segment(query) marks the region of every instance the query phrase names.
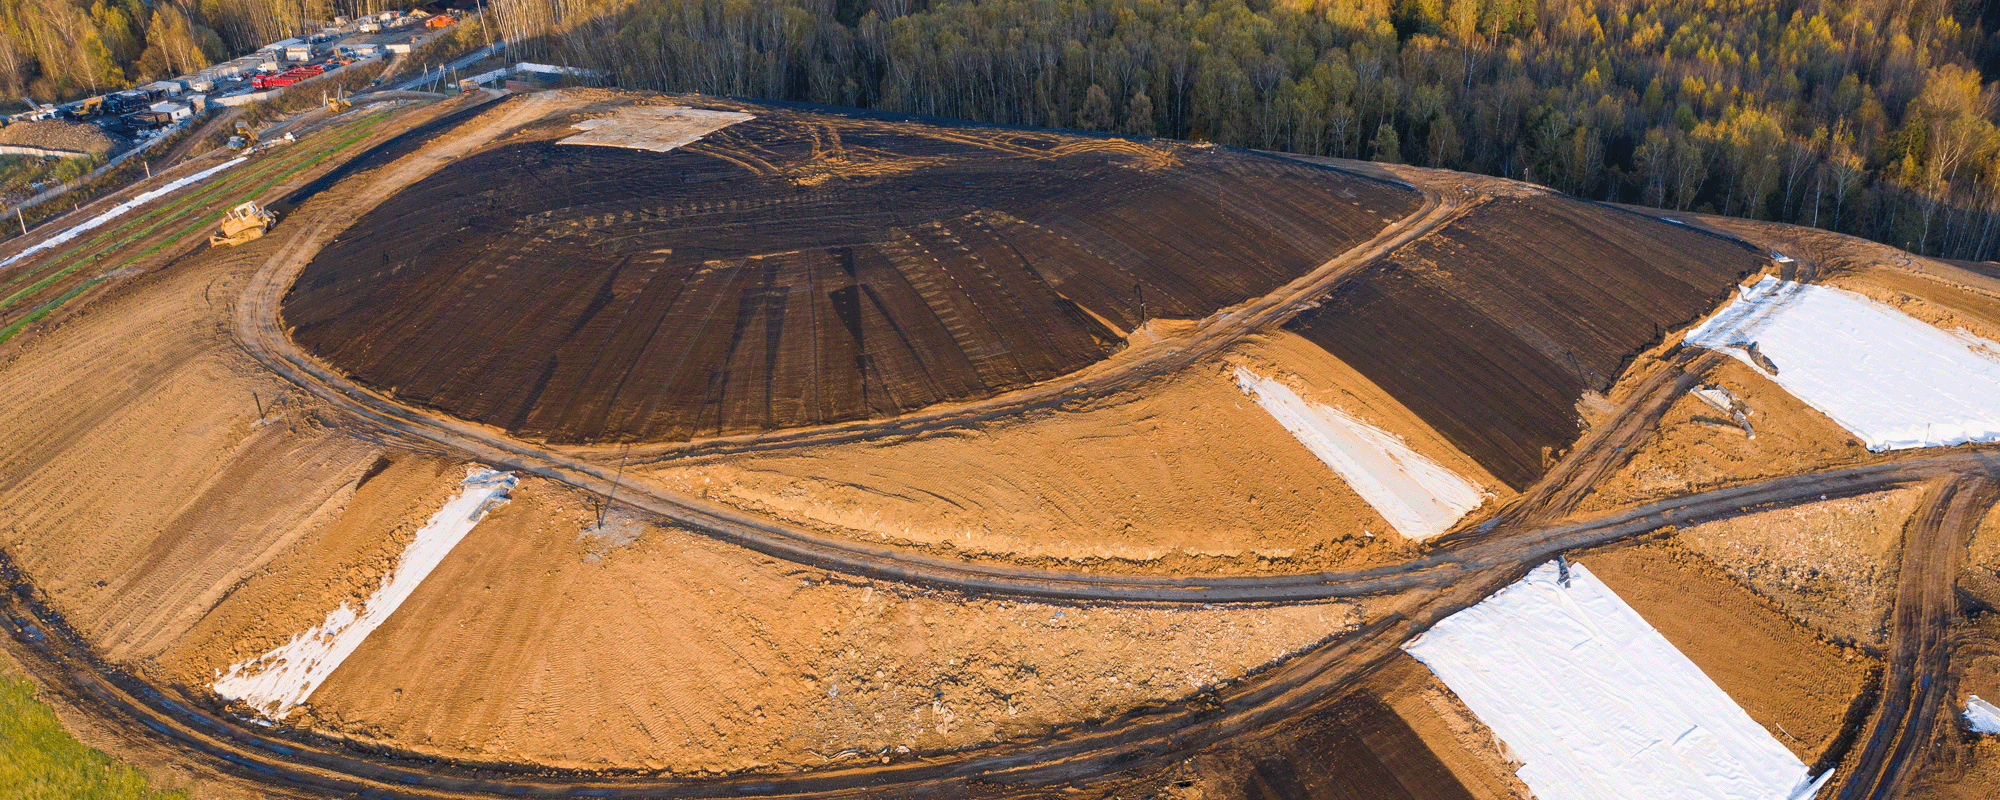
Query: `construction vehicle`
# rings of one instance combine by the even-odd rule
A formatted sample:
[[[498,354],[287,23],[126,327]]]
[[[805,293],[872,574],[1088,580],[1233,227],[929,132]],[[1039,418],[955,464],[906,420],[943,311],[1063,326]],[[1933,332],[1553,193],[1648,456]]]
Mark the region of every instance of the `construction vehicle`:
[[[337,88],[335,93],[330,98],[322,92],[327,112],[331,114],[339,114],[352,108],[352,102],[344,97],[343,89]]]
[[[275,214],[251,201],[242,204],[225,213],[218,231],[210,239],[211,246],[235,245],[261,238],[278,219]]]
[[[258,141],[257,134],[247,122],[239,120],[235,122],[234,133],[228,141],[228,148],[233,151],[242,151],[254,147]]]
[[[105,96],[99,95],[76,102],[69,107],[68,116],[76,120],[85,120],[94,118],[103,114],[105,110]]]

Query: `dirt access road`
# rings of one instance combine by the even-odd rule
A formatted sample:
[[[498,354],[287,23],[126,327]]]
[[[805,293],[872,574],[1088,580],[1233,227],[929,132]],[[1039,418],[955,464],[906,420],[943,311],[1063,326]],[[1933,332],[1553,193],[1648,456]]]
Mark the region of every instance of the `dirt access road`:
[[[1946,475],[2000,475],[2000,450],[1963,448],[1701,492],[1580,520],[1568,519],[1566,502],[1616,465],[1679,383],[1702,371],[1697,363],[1654,373],[1615,421],[1577,448],[1521,513],[1411,563],[1357,572],[1257,578],[1160,579],[970,565],[819,537],[716,506],[622,486],[617,491],[629,503],[761,551],[825,567],[901,581],[950,585],[978,594],[1014,594],[1075,599],[1229,602],[1277,601],[1408,590],[1386,614],[1357,632],[1226,690],[1039,740],[1002,744],[943,759],[794,775],[709,779],[485,772],[364,754],[328,742],[266,736],[102,664],[4,563],[0,575],[17,589],[4,599],[5,625],[38,676],[80,706],[143,739],[163,739],[276,789],[414,797],[512,796],[722,796],[827,793],[878,796],[933,794],[941,790],[1009,792],[1056,784],[1119,780],[1327,702],[1437,619],[1476,602],[1553,553],[1754,507],[1854,494]],[[364,391],[339,389],[338,377],[293,350],[275,324],[277,303],[297,266],[348,220],[333,214],[302,219],[235,308],[238,335],[254,356],[319,396],[433,449],[442,446],[494,464],[557,478],[600,493],[612,489],[616,475],[594,460],[538,450],[477,427],[414,413]],[[1276,293],[1213,318],[1194,335],[1144,358],[1117,361],[1041,396],[1033,389],[998,399],[984,414],[1004,415],[1007,401],[1054,404],[1123,383],[1102,373],[1120,370],[1132,382],[1166,370],[1197,345],[1219,349],[1235,337],[1277,320],[1357,266],[1447,220],[1457,204],[1437,202],[1355,251]],[[548,94],[514,100],[478,129],[453,131],[360,189],[363,207],[510,127],[558,109]],[[970,411],[963,407],[940,411],[919,425],[947,426]],[[844,429],[826,435],[874,436]]]
[[[1950,603],[1950,571],[1932,568],[1955,560],[1959,535],[1931,536],[1923,530],[1970,531],[2000,485],[2000,452],[1965,450],[1758,482],[1647,504],[1586,521],[1494,536],[1434,557],[1429,567],[1386,568],[1348,575],[1345,582],[1318,587],[1319,594],[1413,586],[1376,622],[1251,680],[1191,700],[1057,733],[1051,737],[972,750],[958,756],[784,776],[748,776],[708,779],[466,770],[447,765],[364,755],[327,741],[270,735],[212,713],[104,663],[44,604],[6,561],[0,561],[0,577],[16,589],[0,597],[0,618],[30,670],[69,701],[139,738],[168,743],[273,787],[369,796],[438,798],[476,796],[716,797],[865,793],[869,796],[927,796],[944,790],[1007,793],[1012,789],[1115,782],[1168,764],[1197,749],[1249,734],[1337,699],[1342,691],[1398,652],[1400,645],[1444,617],[1481,600],[1554,552],[1596,544],[1682,522],[1769,505],[1864,493],[1928,478],[1955,490],[1935,493],[1924,522],[1912,524],[1912,542],[1932,545],[1909,561],[1931,591],[1911,593],[1928,612],[1898,616],[1914,630],[1939,631],[1938,592]],[[1910,653],[1907,685],[1920,687],[1909,700],[1884,702],[1889,712],[1871,737],[1885,754],[1862,759],[1891,781],[1912,746],[1928,737],[1903,733],[1934,721],[1939,688],[1936,635],[1926,634]],[[1294,577],[1245,580],[1280,587]]]
[[[279,327],[279,305],[294,279],[324,244],[383,199],[511,129],[566,108],[551,94],[534,94],[514,100],[458,128],[350,192],[354,199],[335,211],[293,221],[277,253],[248,282],[236,306],[234,328],[246,351],[274,372],[327,401],[381,427],[497,465],[570,483],[763,553],[816,566],[906,582],[928,583],[973,591],[1071,599],[1123,599],[1213,602],[1241,599],[1200,579],[1114,578],[1086,573],[976,565],[833,537],[643,483],[620,481],[622,450],[598,447],[587,454],[517,441],[496,430],[404,406],[348,380],[301,350]],[[1466,193],[1426,191],[1426,203],[1416,212],[1277,291],[1212,316],[1187,334],[1135,345],[1113,359],[1075,376],[974,403],[927,411],[891,420],[835,426],[764,438],[740,447],[762,449],[901,435],[966,424],[1107,392],[1177,371],[1255,332],[1283,322],[1301,306],[1376,258],[1453,220],[1476,202]],[[663,457],[662,451],[632,448],[641,459]],[[1237,594],[1265,591],[1253,586]]]
[[[1958,598],[1955,584],[1966,545],[1990,507],[2000,496],[2000,486],[1989,476],[1963,475],[1934,483],[1905,531],[1889,652],[1889,663],[1879,702],[1862,749],[1838,795],[1843,800],[1881,800],[1898,795],[1909,777],[1921,770],[1923,756],[1920,749],[1932,742],[1939,713],[1950,703],[1951,628],[1958,615]]]

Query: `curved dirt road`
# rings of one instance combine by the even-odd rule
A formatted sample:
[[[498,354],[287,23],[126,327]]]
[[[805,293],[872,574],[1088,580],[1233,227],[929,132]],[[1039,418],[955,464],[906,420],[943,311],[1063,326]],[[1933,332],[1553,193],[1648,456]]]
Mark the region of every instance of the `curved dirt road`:
[[[1098,726],[1079,726],[1041,740],[1001,744],[941,758],[778,776],[746,776],[710,779],[548,773],[530,768],[477,770],[449,764],[364,754],[327,741],[269,734],[220,716],[95,659],[87,644],[42,604],[3,559],[0,577],[18,589],[0,597],[0,620],[37,676],[75,703],[131,732],[223,763],[254,780],[292,789],[385,797],[460,798],[468,796],[589,797],[684,797],[817,795],[920,796],[992,785],[1025,787],[1097,780],[1164,765],[1190,751],[1243,735],[1310,709],[1396,653],[1400,644],[1443,617],[1480,600],[1557,551],[1607,542],[1674,524],[1782,503],[1864,493],[1914,481],[1945,478],[1953,485],[1997,486],[2000,452],[1965,450],[1769,480],[1637,506],[1585,521],[1508,532],[1457,547],[1410,565],[1337,575],[1237,579],[1225,596],[1298,599],[1415,588],[1382,618],[1237,686],[1189,701],[1134,713]],[[1968,500],[1951,505],[1954,520],[1977,519],[1978,503]],[[1898,732],[1902,716],[1884,726]]]
[[[1616,463],[1700,367],[1689,356],[1654,374],[1614,422],[1585,442],[1513,511],[1408,563],[1353,572],[1267,577],[1189,578],[1101,575],[964,563],[844,540],[778,524],[714,504],[628,484],[618,486],[620,500],[768,554],[812,565],[903,582],[936,584],[975,594],[1010,594],[1073,600],[1204,602],[1276,602],[1407,591],[1391,614],[1228,690],[1033,741],[1002,744],[935,759],[794,774],[710,779],[546,773],[527,768],[486,770],[365,753],[329,741],[273,735],[236,723],[99,661],[0,556],[0,577],[17,590],[0,597],[0,620],[37,676],[78,705],[138,737],[161,740],[277,789],[390,797],[528,796],[687,797],[763,795],[902,796],[1085,783],[1161,766],[1195,749],[1246,734],[1311,708],[1397,652],[1398,646],[1439,618],[1474,603],[1556,552],[1603,543],[1692,520],[1941,478],[2000,475],[2000,448],[1965,447],[1942,453],[1900,455],[1864,465],[1748,483],[1625,508],[1583,519],[1569,519],[1575,500]],[[546,113],[551,105],[532,97],[496,108],[497,119],[476,129],[455,131],[377,176],[347,209],[299,219],[277,255],[251,280],[235,310],[238,339],[255,358],[312,393],[377,425],[478,459],[605,493],[616,477],[589,457],[542,450],[481,427],[414,412],[355,386],[297,351],[277,327],[278,301],[305,260],[365,207],[510,127]],[[1209,320],[1194,336],[1057,382],[975,404],[875,424],[808,431],[800,441],[756,440],[727,446],[766,447],[904,433],[1056,404],[1176,370],[1287,314],[1376,256],[1448,222],[1465,205],[1433,196],[1433,203],[1369,243],[1275,293]],[[1908,747],[1896,732],[1917,729],[1914,713],[1879,722],[1869,744],[1889,730],[1873,785],[1891,786]],[[1914,708],[1936,684],[1913,666]],[[1962,477],[1947,485],[1986,487],[1957,496],[1991,492],[1988,478]],[[1936,656],[1919,643],[1911,664]],[[1922,571],[1936,580],[1934,561]]]
[[[1987,475],[1966,474],[1936,482],[1929,490],[1905,530],[1889,648],[1889,661],[1878,705],[1861,750],[1838,795],[1841,800],[1881,800],[1898,795],[1909,777],[1923,765],[1919,749],[1932,741],[1939,713],[1952,701],[1947,679],[1951,656],[1951,627],[1958,614],[1956,582],[1962,555],[1971,536],[2000,495],[2000,484]]]
[[[509,130],[557,110],[549,95],[539,94],[507,102],[347,191],[353,199],[337,209],[294,219],[278,250],[247,283],[235,307],[234,330],[245,351],[269,369],[328,402],[374,424],[498,466],[556,479],[602,495],[614,493],[624,503],[774,557],[844,572],[971,591],[1071,599],[1109,599],[1202,602],[1291,599],[1294,594],[1258,595],[1259,587],[1237,589],[1198,579],[1104,577],[1087,573],[974,564],[823,534],[640,482],[623,482],[612,464],[517,440],[490,428],[404,406],[348,380],[299,349],[280,328],[279,305],[295,278],[324,244],[384,198]],[[1268,295],[1216,314],[1186,337],[1139,345],[1082,373],[980,402],[922,412],[897,419],[804,430],[743,446],[768,448],[905,434],[1016,413],[1109,391],[1181,369],[1266,326],[1285,320],[1301,306],[1381,255],[1448,223],[1471,206],[1464,195],[1427,192],[1424,206],[1376,236]]]

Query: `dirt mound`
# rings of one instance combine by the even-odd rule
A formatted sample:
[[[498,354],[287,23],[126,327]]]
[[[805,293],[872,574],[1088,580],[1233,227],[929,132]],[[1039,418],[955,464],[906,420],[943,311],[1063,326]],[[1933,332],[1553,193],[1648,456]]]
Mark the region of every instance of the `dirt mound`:
[[[1289,327],[1325,348],[1391,394],[1517,491],[1533,481],[1579,434],[1578,400],[1587,392],[1606,392],[1632,357],[1676,327],[1685,326],[1715,307],[1738,278],[1769,263],[1761,253],[1728,240],[1599,205],[1551,196],[1496,199],[1430,237],[1417,241],[1343,285],[1320,309],[1295,319]]]
[[[571,126],[545,126],[447,167],[372,210],[305,269],[282,312],[302,345],[353,376],[401,398],[549,442],[677,441],[893,415],[943,402],[977,399],[1074,371],[1116,352],[1126,333],[1152,317],[1195,318],[1274,289],[1370,237],[1417,206],[1416,192],[1336,170],[1224,148],[1007,129],[968,128],[741,105],[755,116],[669,151],[557,144]]]
[[[66,151],[97,156],[103,156],[118,148],[121,144],[92,125],[50,120],[15,123],[0,129],[0,145],[14,145]]]

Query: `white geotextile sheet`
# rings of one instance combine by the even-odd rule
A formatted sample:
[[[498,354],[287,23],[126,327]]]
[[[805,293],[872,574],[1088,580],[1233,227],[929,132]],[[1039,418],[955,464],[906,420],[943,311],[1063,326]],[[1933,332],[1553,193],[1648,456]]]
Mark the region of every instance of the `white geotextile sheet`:
[[[201,181],[215,174],[244,163],[246,159],[238,157],[211,168],[177,179],[159,187],[140,194],[88,220],[40,242],[0,262],[0,267],[9,266],[30,255],[65,243],[84,233],[99,227],[133,209],[187,186]]]
[[[1566,586],[1558,562],[1550,562],[1480,603],[1446,618],[1404,647],[1428,667],[1525,763],[1516,772],[1539,800],[1636,800],[1640,798],[1775,800],[1810,797],[1818,789],[1802,763],[1612,591],[1581,565],[1569,564]]]
[[[488,511],[506,502],[518,479],[512,474],[472,466],[460,492],[430,517],[401,555],[397,565],[357,613],[344,601],[317,627],[297,635],[286,644],[263,655],[233,665],[212,686],[219,697],[242,701],[270,719],[283,719],[293,707],[304,702],[372,632],[388,619]]]
[[[1234,373],[1240,388],[1351,487],[1404,537],[1418,541],[1436,536],[1483,502],[1483,493],[1478,486],[1407,446],[1401,439],[1336,408],[1305,400],[1284,384],[1239,366]]]
[[[585,132],[561,139],[558,144],[609,146],[665,152],[692,143],[720,129],[755,118],[749,113],[716,111],[675,106],[655,107],[623,107],[607,117],[587,119],[572,126]]]
[[[1687,335],[1686,344],[1728,352],[1863,440],[1869,451],[1880,451],[2000,440],[2000,346],[1966,333],[1949,334],[1879,302],[1838,289],[1765,277]],[[1774,376],[1755,363],[1743,346],[1753,342],[1778,370]]]
[[[2000,734],[2000,707],[1981,699],[1976,695],[1970,695],[1964,715],[1969,728],[1973,733],[1990,734]]]

